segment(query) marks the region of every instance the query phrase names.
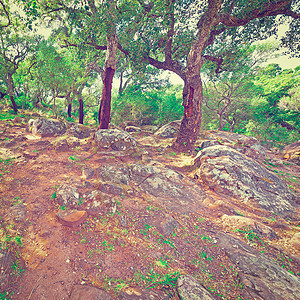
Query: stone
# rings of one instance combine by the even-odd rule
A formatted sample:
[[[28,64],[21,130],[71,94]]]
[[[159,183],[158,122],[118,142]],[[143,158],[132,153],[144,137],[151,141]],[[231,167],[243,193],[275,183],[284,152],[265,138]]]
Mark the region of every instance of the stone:
[[[80,200],[80,195],[78,192],[77,188],[66,184],[62,184],[58,189],[56,193],[57,200],[60,205],[70,207],[77,207],[78,204]]]
[[[61,210],[56,214],[59,220],[62,224],[62,225],[70,227],[75,227],[83,223],[87,217],[87,213],[86,211],[70,210]]]
[[[284,159],[294,163],[298,165],[300,165],[300,140],[296,142],[285,147],[284,148],[282,152],[283,157]]]
[[[4,291],[7,287],[9,283],[9,279],[10,275],[13,270],[12,269],[13,261],[12,257],[9,253],[5,251],[0,249],[0,291]]]
[[[67,130],[67,134],[71,136],[75,137],[79,139],[82,139],[89,138],[92,132],[92,129],[87,126],[86,126],[82,124],[77,124],[71,123],[71,127]]]
[[[170,216],[166,216],[166,218],[165,220],[161,222],[160,226],[162,230],[163,235],[168,236],[179,226],[179,224],[174,218]]]
[[[102,183],[99,189],[100,191],[104,193],[113,195],[117,196],[121,196],[123,192],[123,189],[121,187],[117,186],[118,185],[104,183],[103,185]]]
[[[125,129],[126,132],[140,132],[143,130],[141,128],[134,126],[126,126]]]
[[[66,125],[58,120],[40,118],[35,120],[31,118],[28,122],[26,130],[31,133],[42,137],[51,137],[57,135],[61,135],[65,133],[66,131]]]
[[[120,167],[112,165],[101,165],[97,170],[98,176],[101,180],[107,182],[105,181],[113,182],[119,184],[123,184],[128,185],[130,180],[129,171],[128,166]]]
[[[89,300],[113,300],[113,297],[112,297],[106,292],[105,291],[95,287],[91,286],[74,285],[71,291],[70,298],[68,299],[73,300],[80,300],[84,299]]]
[[[218,244],[225,252],[230,259],[239,269],[239,276],[246,289],[253,299],[283,300],[287,299],[292,300],[300,299],[300,279],[286,270],[278,263],[264,254],[251,247],[244,242],[237,239],[224,233],[218,233],[217,238]]]
[[[25,220],[27,211],[26,206],[22,203],[23,204],[18,204],[11,206],[9,210],[11,215],[14,219],[15,221],[20,222]]]
[[[82,172],[82,178],[86,179],[90,179],[93,178],[93,177],[95,173],[96,172],[92,169],[88,167],[87,167],[83,169]]]
[[[249,218],[241,216],[231,216],[224,214],[221,218],[221,222],[222,226],[226,228],[230,228],[230,230],[241,229],[247,230],[251,230],[260,237],[265,237],[271,240],[277,239],[278,237],[274,230],[268,226],[262,223]]]
[[[64,152],[67,151],[74,149],[79,146],[80,146],[80,142],[79,142],[78,138],[74,137],[62,138],[61,137],[56,140],[52,142],[51,143],[56,151]]]
[[[194,166],[200,168],[196,171],[196,175],[200,177],[202,181],[215,191],[219,193],[224,193],[228,195],[236,197],[245,203],[260,207],[268,211],[284,215],[295,212],[298,206],[296,203],[296,197],[287,186],[286,182],[264,167],[248,157],[229,147],[220,145],[206,148],[199,152],[194,160]]]
[[[175,120],[177,121],[173,121],[163,126],[157,131],[153,134],[156,136],[158,136],[164,138],[174,138],[177,134],[180,128],[181,120]]]
[[[100,129],[96,132],[94,137],[98,147],[99,148],[109,149],[117,151],[124,151],[131,150],[135,149],[137,144],[134,138],[130,136],[127,132],[116,129]]]
[[[291,244],[293,245],[295,249],[298,253],[299,255],[300,253],[300,232],[298,232],[294,234],[290,241]]]
[[[38,157],[38,153],[36,152],[34,152],[24,151],[23,154],[24,157],[28,159],[34,159]]]
[[[212,295],[195,279],[192,276],[188,275],[183,275],[178,278],[177,284],[177,288],[178,292],[181,297],[182,300],[210,300],[217,299]]]

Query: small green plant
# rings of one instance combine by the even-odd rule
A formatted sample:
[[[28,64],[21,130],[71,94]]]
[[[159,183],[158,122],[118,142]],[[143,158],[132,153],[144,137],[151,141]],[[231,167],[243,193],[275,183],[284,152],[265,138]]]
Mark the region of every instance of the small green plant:
[[[10,300],[11,299],[10,296],[12,295],[7,293],[9,292],[4,291],[0,293],[0,300]]]
[[[265,246],[263,241],[257,234],[252,231],[254,230],[250,230],[248,225],[247,229],[236,229],[233,231],[240,233],[244,235],[244,238],[248,240],[248,242],[256,244],[258,242],[260,245]]]
[[[70,156],[69,159],[73,161],[77,161],[80,159],[75,156]]]
[[[161,243],[167,244],[171,246],[172,248],[176,248],[174,244],[169,240],[171,239],[165,239],[163,235],[160,234],[159,236],[161,237],[157,240],[160,245],[161,245]]]
[[[60,206],[61,211],[62,210],[66,210],[66,206],[64,205],[62,206]]]
[[[140,230],[140,234],[141,233],[146,236],[149,232],[152,227],[153,226],[151,226],[148,224],[144,224],[144,229]]]
[[[141,279],[146,282],[146,288],[148,289],[152,288],[156,288],[158,287],[164,289],[170,288],[175,288],[176,286],[177,281],[180,276],[180,272],[168,273],[164,275],[157,273],[151,268],[150,269],[146,276],[142,275],[141,274]]]
[[[165,256],[166,260],[164,260],[161,258],[157,261],[155,263],[156,266],[163,268],[169,268],[169,261],[167,260],[167,256]]]
[[[57,197],[56,192],[56,191],[52,194],[51,198],[54,199]]]
[[[215,258],[214,257],[212,254],[211,258],[208,253],[202,251],[201,254],[201,258],[206,260],[207,261],[211,261]]]

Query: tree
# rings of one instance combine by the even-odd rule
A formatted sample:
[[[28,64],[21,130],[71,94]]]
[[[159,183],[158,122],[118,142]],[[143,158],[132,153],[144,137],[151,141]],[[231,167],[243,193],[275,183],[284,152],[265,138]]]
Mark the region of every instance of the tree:
[[[28,56],[32,54],[36,51],[36,47],[40,40],[40,36],[32,36],[28,30],[25,24],[22,23],[22,19],[17,12],[11,12],[8,5],[1,1],[0,3],[3,9],[0,13],[0,18],[1,23],[0,28],[0,64],[2,71],[2,75],[7,85],[8,91],[9,96],[13,107],[14,112],[17,113],[18,109],[17,105],[14,99],[14,87],[13,76],[17,70],[21,62]],[[2,26],[2,17],[8,20],[6,24]]]
[[[257,39],[268,36],[268,32],[273,34],[275,27],[275,16],[280,15],[296,19],[300,18],[299,7],[296,0],[285,0],[239,1],[216,0],[198,1],[184,1],[169,0],[165,1],[153,1],[151,12],[142,20],[148,24],[140,27],[138,42],[145,48],[143,55],[150,64],[158,68],[175,72],[184,80],[183,99],[184,113],[179,133],[173,147],[180,150],[191,149],[196,141],[200,128],[202,116],[203,91],[202,78],[200,73],[206,60],[214,61],[217,65],[216,69],[217,73],[221,71],[222,58],[218,56],[218,40],[222,39],[226,41],[231,38],[236,40],[240,38],[247,39]],[[187,34],[183,44],[180,39],[183,23],[186,23],[185,30]],[[194,21],[194,24],[188,23],[189,19]],[[145,33],[149,33],[150,37],[148,39]],[[160,9],[164,6],[164,10]]]

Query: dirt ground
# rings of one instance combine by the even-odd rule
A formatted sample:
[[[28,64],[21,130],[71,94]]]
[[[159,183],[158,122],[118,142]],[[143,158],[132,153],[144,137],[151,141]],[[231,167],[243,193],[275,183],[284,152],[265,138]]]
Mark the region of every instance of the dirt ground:
[[[58,152],[48,144],[56,138],[42,138],[36,139],[25,131],[25,123],[14,124],[10,121],[0,121],[0,127],[2,147],[18,155],[14,158],[0,159],[0,197],[1,249],[7,249],[11,255],[14,265],[5,272],[10,275],[8,281],[1,293],[0,299],[68,299],[73,287],[77,285],[91,285],[103,289],[116,299],[122,296],[141,295],[147,289],[167,294],[172,299],[180,299],[175,287],[179,274],[192,274],[218,299],[247,299],[247,293],[239,279],[237,269],[225,254],[215,243],[214,234],[222,229],[218,218],[225,213],[245,216],[262,221],[273,229],[282,238],[276,241],[252,242],[244,233],[231,231],[229,233],[246,241],[275,260],[291,272],[299,276],[299,254],[289,241],[293,234],[299,231],[299,224],[296,218],[283,218],[270,213],[249,210],[244,204],[239,204],[222,195],[218,195],[201,185],[208,197],[228,203],[228,205],[213,204],[196,213],[183,214],[167,211],[161,203],[153,200],[150,196],[137,191],[122,198],[113,198],[113,204],[104,202],[101,212],[93,215],[89,214],[81,225],[72,227],[62,225],[56,215],[61,210],[66,209],[57,203],[55,192],[63,182],[78,187],[83,199],[78,205],[78,209],[85,210],[88,201],[86,196],[96,187],[88,187],[86,181],[82,176],[82,168],[87,167],[95,169],[102,165],[114,164],[146,163],[140,155],[117,156],[111,153],[94,153],[91,140],[76,148]],[[155,160],[190,177],[196,184],[202,185],[193,176],[193,170],[188,166],[194,155],[175,153],[158,140],[156,145],[148,146],[142,133],[136,135],[137,140],[141,140],[140,149],[148,152],[147,161]],[[300,167],[289,163],[277,165],[272,161],[267,162],[267,166],[288,182],[295,192],[300,196]],[[179,225],[170,235],[164,234],[164,226],[170,217],[174,218]],[[280,158],[280,154],[268,153],[274,159]],[[25,204],[26,215],[23,208]]]

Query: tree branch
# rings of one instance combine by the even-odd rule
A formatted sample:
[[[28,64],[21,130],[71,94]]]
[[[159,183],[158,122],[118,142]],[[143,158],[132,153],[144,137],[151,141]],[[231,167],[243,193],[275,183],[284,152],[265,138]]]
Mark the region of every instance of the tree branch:
[[[217,67],[215,71],[216,74],[218,74],[222,72],[223,71],[224,71],[221,67],[221,66],[223,62],[223,58],[217,58],[209,55],[205,55],[202,57],[206,59],[217,63]]]
[[[9,26],[11,23],[10,17],[8,11],[6,9],[5,5],[2,0],[0,0],[0,2],[6,15],[8,20],[8,24],[5,25],[1,25],[0,28],[4,28]]]

